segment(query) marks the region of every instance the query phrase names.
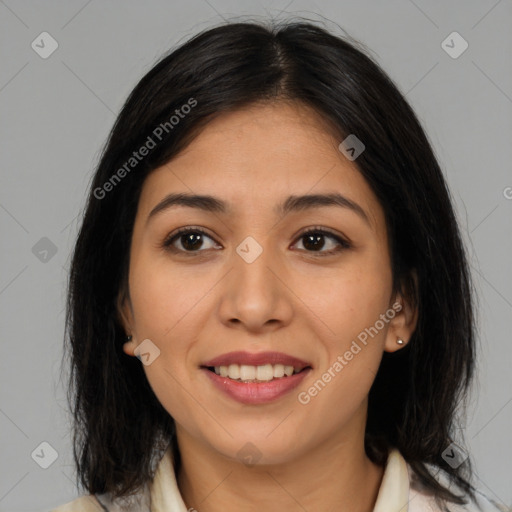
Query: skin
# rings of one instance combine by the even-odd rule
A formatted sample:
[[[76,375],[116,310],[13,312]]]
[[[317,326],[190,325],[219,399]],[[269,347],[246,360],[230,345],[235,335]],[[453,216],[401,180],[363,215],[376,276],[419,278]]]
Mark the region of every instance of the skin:
[[[143,369],[159,401],[175,420],[182,467],[176,479],[186,505],[201,512],[232,511],[332,511],[371,512],[382,480],[383,468],[372,463],[363,451],[368,395],[384,351],[393,352],[406,345],[416,325],[417,314],[403,297],[393,293],[390,257],[384,211],[358,169],[337,149],[340,141],[321,117],[303,104],[282,102],[258,104],[217,117],[171,162],[153,171],[144,182],[133,231],[129,277],[129,297],[120,305],[124,328],[134,338],[123,346],[125,353],[134,356],[134,349],[147,338],[160,349],[160,355]],[[311,363],[314,368],[298,388],[274,402],[261,405],[242,405],[216,389],[198,367],[210,358],[235,350],[254,352],[273,350],[293,355]],[[298,392],[307,390],[342,355],[361,332],[376,322],[397,301],[403,308],[306,406],[297,401]],[[349,208],[322,206],[277,217],[272,208],[290,195],[339,192],[361,206],[368,216],[369,224]],[[229,203],[232,213],[213,213],[177,205],[148,219],[149,212],[171,191],[212,195]],[[308,245],[301,232],[319,225],[350,241],[351,247],[323,257]],[[187,252],[179,236],[174,242],[176,254],[161,247],[165,239],[178,229],[186,226],[201,227],[208,233],[199,249]],[[250,265],[234,250],[249,235],[264,249],[261,255]],[[253,467],[244,465],[237,454],[250,441],[262,455]],[[325,235],[323,253],[340,245]]]

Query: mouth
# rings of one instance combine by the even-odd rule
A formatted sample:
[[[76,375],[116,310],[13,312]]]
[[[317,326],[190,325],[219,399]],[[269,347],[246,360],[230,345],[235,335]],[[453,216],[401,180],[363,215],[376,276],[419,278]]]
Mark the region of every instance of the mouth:
[[[260,380],[257,378],[239,378],[242,377],[251,377],[253,373],[243,373],[246,372],[258,372],[258,367],[249,366],[249,370],[244,369],[244,365],[232,364],[236,366],[240,366],[241,375],[236,379],[229,377],[230,374],[234,377],[237,376],[235,367],[231,365],[227,366],[227,377],[222,377],[220,373],[220,366],[217,373],[214,367],[201,367],[200,369],[207,378],[207,380],[215,388],[231,399],[246,405],[262,405],[274,402],[288,395],[299,386],[312,370],[312,366],[306,366],[295,374],[295,368],[291,367],[286,368],[288,375],[284,374],[280,377],[274,377],[270,378],[270,371],[277,371],[277,376],[284,372],[284,366],[282,372],[278,365],[269,365],[270,369],[266,368],[267,365],[259,365],[263,368],[264,376],[259,376],[268,380]],[[235,373],[229,373],[233,370]]]
[[[209,366],[203,367],[221,377],[240,382],[247,383],[258,383],[269,382],[281,379],[285,379],[312,368],[310,365],[302,365],[298,366],[278,364],[250,365],[233,363],[229,365]]]
[[[231,380],[246,383],[270,382],[274,380],[289,378],[308,369],[312,369],[312,365],[305,361],[290,355],[278,352],[269,352],[251,353],[243,351],[237,351],[224,354],[208,361],[204,362],[201,367],[223,378],[227,378]]]

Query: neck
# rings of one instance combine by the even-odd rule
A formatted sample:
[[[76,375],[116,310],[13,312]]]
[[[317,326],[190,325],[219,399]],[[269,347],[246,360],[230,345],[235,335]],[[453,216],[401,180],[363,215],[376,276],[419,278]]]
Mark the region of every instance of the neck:
[[[282,464],[248,466],[228,458],[199,444],[182,433],[178,438],[182,463],[177,478],[180,491],[188,510],[195,509],[199,512],[227,512],[244,510],[250,512],[275,512],[285,510],[293,512],[336,510],[340,512],[372,512],[382,480],[384,469],[371,462],[365,454],[363,442],[356,443],[338,439],[330,440]]]

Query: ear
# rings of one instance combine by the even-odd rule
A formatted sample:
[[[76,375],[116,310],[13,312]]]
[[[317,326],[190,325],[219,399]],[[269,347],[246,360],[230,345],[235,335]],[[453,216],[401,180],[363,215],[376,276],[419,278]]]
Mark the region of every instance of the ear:
[[[410,340],[412,335],[416,329],[418,317],[418,282],[416,269],[412,269],[410,273],[401,281],[400,291],[393,296],[389,306],[391,311],[395,312],[394,317],[390,320],[388,330],[386,336],[384,350],[387,352],[394,352],[406,346]],[[398,339],[403,340],[403,345],[397,342]]]
[[[122,326],[127,336],[131,334],[132,338],[130,341],[126,341],[123,345],[123,351],[128,355],[135,356],[134,351],[136,347],[136,337],[133,332],[133,309],[129,295],[125,290],[121,290],[118,295],[116,304],[118,319]]]

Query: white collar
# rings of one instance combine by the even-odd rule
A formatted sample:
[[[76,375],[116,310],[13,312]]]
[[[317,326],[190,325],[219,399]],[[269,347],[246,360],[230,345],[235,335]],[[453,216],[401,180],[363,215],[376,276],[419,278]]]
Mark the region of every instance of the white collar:
[[[373,512],[408,512],[409,490],[409,477],[408,468],[405,460],[397,449],[393,448],[389,453],[377,499]],[[176,479],[173,464],[172,449],[169,445],[158,465],[153,480],[149,487],[151,495],[151,512],[187,512],[187,508],[180,493]]]

